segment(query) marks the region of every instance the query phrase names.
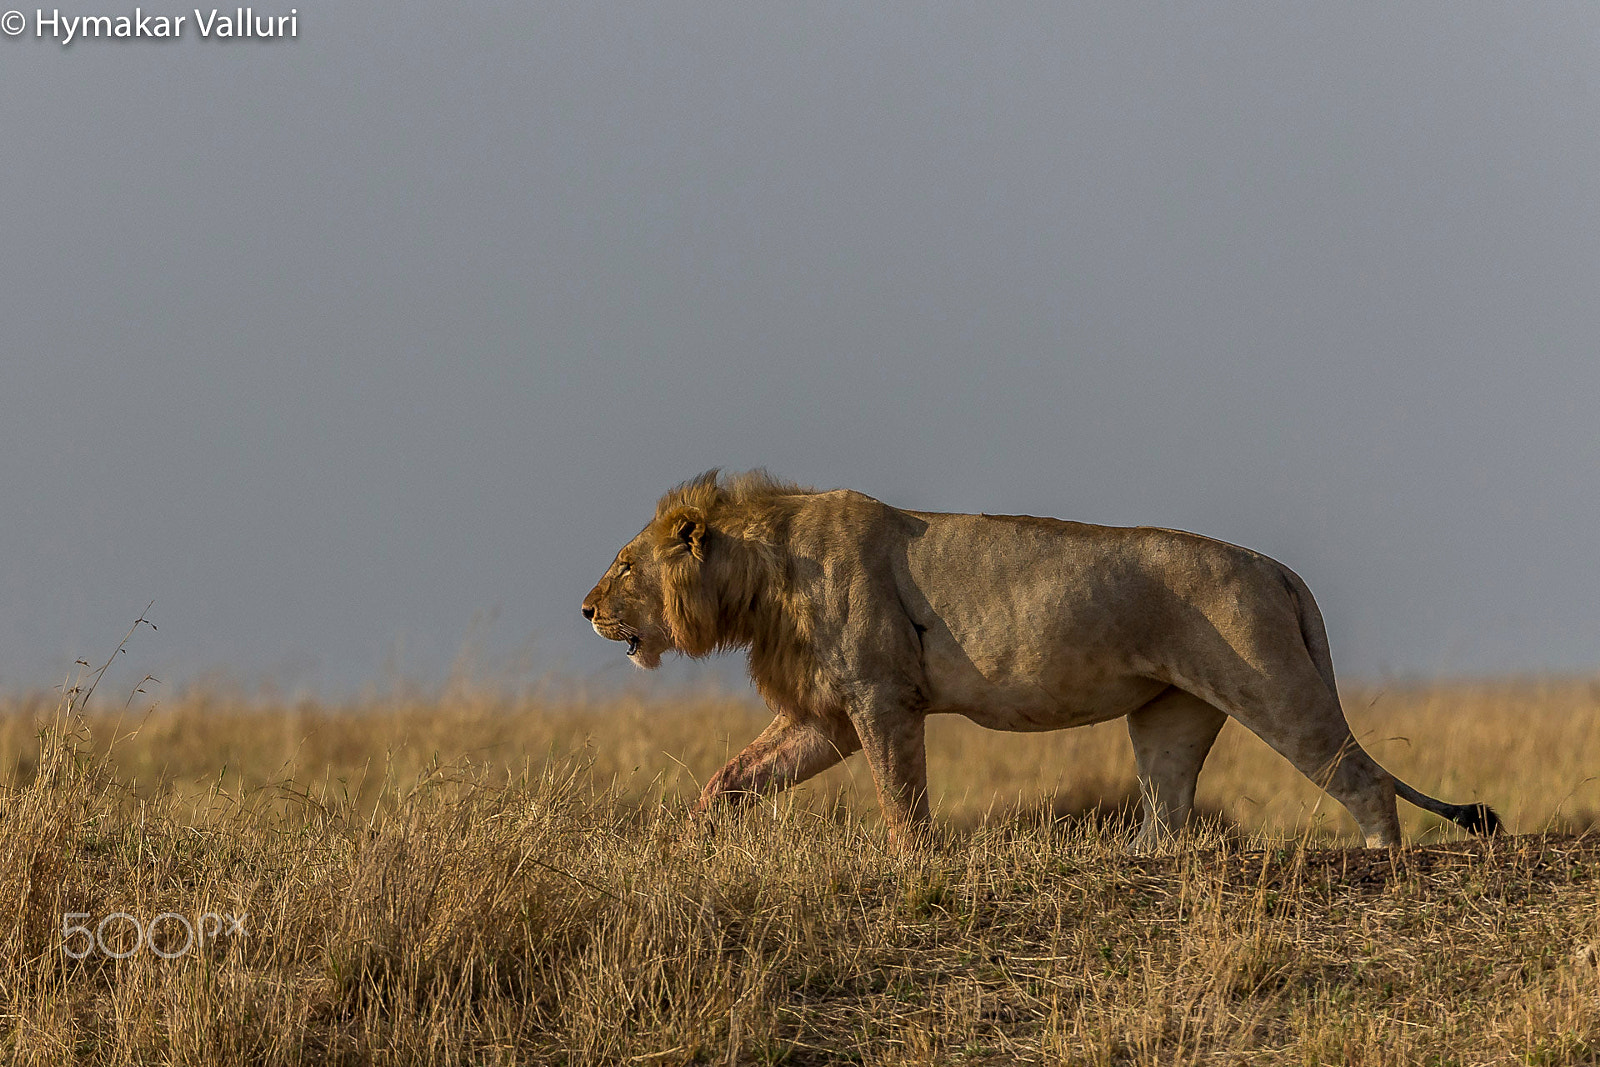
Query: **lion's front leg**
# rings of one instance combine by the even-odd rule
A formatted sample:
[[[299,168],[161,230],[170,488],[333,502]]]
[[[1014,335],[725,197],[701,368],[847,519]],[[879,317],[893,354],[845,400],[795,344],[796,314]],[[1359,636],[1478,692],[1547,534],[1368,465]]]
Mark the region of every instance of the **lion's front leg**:
[[[762,734],[723,767],[706,785],[695,809],[702,813],[721,798],[743,803],[769,792],[777,792],[826,770],[860,748],[860,742],[847,722],[836,725],[810,720],[795,720],[780,714]]]
[[[853,717],[875,784],[881,811],[887,827],[890,845],[902,849],[911,846],[925,830],[930,820],[927,792],[924,717],[919,713],[890,704],[865,709]]]

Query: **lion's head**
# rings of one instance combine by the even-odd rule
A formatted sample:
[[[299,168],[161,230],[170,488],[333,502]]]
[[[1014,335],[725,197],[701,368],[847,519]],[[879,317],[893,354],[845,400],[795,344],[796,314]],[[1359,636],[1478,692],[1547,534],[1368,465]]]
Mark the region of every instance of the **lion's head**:
[[[583,614],[602,637],[628,644],[628,655],[640,668],[653,669],[668,650],[695,657],[748,644],[752,640],[755,609],[774,585],[782,564],[768,535],[776,502],[809,491],[778,481],[759,471],[720,481],[715,469],[670,491],[659,501],[654,519],[620,551],[583,603]]]

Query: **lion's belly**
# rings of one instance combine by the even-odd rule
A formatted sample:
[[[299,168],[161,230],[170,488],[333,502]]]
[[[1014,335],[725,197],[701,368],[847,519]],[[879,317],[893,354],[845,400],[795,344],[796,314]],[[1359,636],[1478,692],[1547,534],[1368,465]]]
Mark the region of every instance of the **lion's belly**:
[[[960,714],[987,728],[1010,731],[1040,731],[1092,724],[1125,715],[1153,699],[1167,684],[1128,671],[1059,651],[1047,661],[1025,653],[1003,661],[975,662],[958,649],[941,650],[936,644],[925,648],[924,663],[931,712]]]
[[[931,711],[959,713],[987,727],[1008,730],[1045,730],[1089,724],[1125,715],[1156,697],[1168,684],[1158,647],[1162,628],[1146,626],[1146,618],[1162,619],[1171,607],[1167,584],[1151,574],[1161,568],[1145,541],[1169,535],[1025,518],[917,513],[925,528],[909,544],[896,591],[918,633]]]

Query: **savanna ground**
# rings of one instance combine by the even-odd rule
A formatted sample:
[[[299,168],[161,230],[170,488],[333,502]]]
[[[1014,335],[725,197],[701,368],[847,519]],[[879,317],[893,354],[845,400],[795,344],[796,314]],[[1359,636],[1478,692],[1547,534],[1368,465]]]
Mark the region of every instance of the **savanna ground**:
[[[929,763],[940,840],[912,856],[888,854],[860,759],[696,838],[682,833],[696,787],[767,721],[745,695],[505,696],[457,684],[431,694],[402,690],[334,705],[197,691],[148,702],[104,686],[82,710],[84,692],[11,698],[0,711],[0,1048],[12,1062],[275,1064],[1087,1063],[1562,1064],[1600,1061],[1600,682],[1552,680],[1349,690],[1345,702],[1358,735],[1386,766],[1433,795],[1496,805],[1515,836],[1474,841],[1401,804],[1410,847],[1396,854],[1356,849],[1353,822],[1277,756],[1230,723],[1200,782],[1207,823],[1184,847],[1133,857],[1127,815],[1135,800],[1131,751],[1121,724],[1043,735],[998,735],[942,718],[931,725]]]

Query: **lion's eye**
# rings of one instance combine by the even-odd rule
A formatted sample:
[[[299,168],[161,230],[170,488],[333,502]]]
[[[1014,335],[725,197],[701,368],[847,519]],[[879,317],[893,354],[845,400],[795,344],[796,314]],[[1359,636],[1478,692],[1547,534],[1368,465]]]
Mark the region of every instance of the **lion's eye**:
[[[619,578],[626,576],[631,571],[631,563],[623,562],[619,564],[617,576]]]

